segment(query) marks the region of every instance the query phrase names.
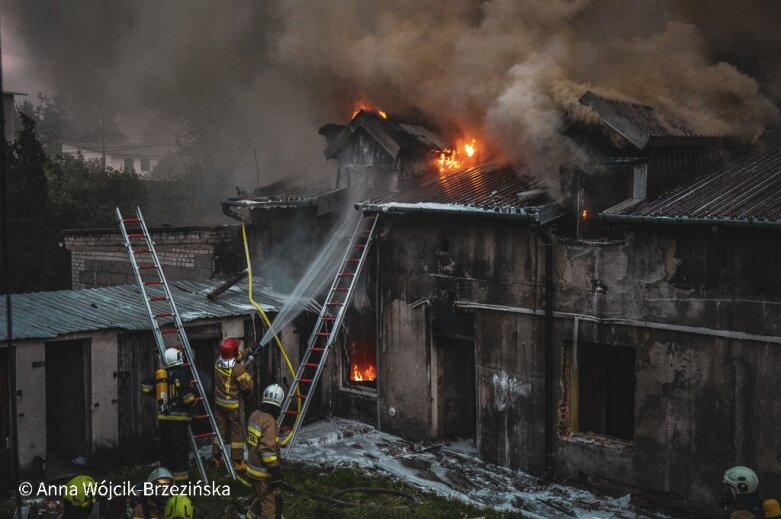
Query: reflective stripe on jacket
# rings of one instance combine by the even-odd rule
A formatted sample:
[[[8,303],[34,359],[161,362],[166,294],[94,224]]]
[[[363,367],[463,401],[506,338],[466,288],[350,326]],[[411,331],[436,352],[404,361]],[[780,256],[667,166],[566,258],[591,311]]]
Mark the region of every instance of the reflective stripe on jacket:
[[[230,367],[223,365],[219,359],[215,365],[215,403],[221,407],[232,410],[239,408],[240,401],[239,400],[240,393],[247,394],[252,391],[253,383],[250,375],[242,365],[237,362]]]
[[[247,421],[248,468],[247,475],[255,479],[270,477],[270,469],[278,466],[280,462],[279,458],[280,450],[276,420],[270,414],[257,410],[250,415]]]

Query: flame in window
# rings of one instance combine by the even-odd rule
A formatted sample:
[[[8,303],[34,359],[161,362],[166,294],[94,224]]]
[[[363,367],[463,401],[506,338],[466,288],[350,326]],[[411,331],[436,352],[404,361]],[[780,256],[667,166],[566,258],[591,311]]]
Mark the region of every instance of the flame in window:
[[[375,366],[369,363],[362,365],[360,363],[353,361],[351,368],[351,374],[350,379],[354,382],[368,382],[375,381],[377,377]]]
[[[440,172],[453,171],[473,164],[478,150],[476,139],[465,140],[457,147],[453,149],[447,149],[440,152],[437,160],[437,164]]]

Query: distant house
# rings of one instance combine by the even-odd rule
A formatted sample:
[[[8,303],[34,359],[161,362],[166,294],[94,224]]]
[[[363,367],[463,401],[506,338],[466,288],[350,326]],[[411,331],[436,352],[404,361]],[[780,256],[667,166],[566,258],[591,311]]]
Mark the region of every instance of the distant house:
[[[158,163],[164,156],[173,151],[174,147],[170,144],[130,143],[113,143],[105,145],[105,154],[106,166],[118,170],[134,171],[141,174],[148,175],[154,170]],[[62,142],[62,153],[74,155],[80,153],[86,160],[102,160],[104,149],[103,143],[86,143]]]
[[[8,91],[2,91],[3,107],[3,115],[5,123],[4,130],[4,139],[7,141],[11,141],[15,139],[17,133],[21,128],[20,118],[15,108],[15,96],[25,96],[26,94],[18,92]]]

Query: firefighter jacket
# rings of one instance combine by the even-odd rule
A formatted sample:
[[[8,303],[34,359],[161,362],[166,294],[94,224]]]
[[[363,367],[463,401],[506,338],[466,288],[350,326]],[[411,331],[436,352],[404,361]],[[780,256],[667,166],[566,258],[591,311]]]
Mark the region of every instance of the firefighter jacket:
[[[248,450],[247,475],[254,479],[272,478],[272,473],[278,473],[280,465],[280,450],[276,420],[269,414],[256,409],[249,417],[247,421],[247,444]]]
[[[215,365],[215,404],[227,410],[237,410],[239,407],[239,398],[240,394],[248,394],[252,391],[253,383],[249,373],[245,369],[236,359],[225,360],[219,359]]]
[[[168,375],[167,379],[168,393],[167,403],[163,406],[158,408],[158,414],[157,419],[167,421],[190,421],[189,408],[193,406],[196,400],[194,392],[190,382],[191,376],[187,369],[181,366],[167,369]],[[142,393],[155,397],[155,380],[153,376],[143,380],[141,389]]]

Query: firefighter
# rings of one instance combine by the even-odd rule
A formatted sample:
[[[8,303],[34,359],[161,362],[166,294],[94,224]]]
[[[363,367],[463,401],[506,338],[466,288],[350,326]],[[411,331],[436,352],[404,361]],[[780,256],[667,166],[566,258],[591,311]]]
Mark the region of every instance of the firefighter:
[[[215,418],[219,432],[224,442],[230,441],[232,461],[236,470],[241,472],[247,469],[244,460],[244,439],[241,422],[240,409],[240,394],[245,399],[251,394],[253,383],[249,373],[245,369],[239,361],[239,341],[234,338],[227,338],[219,346],[220,357],[215,364]],[[220,465],[221,453],[215,436],[213,441],[212,454],[216,465]]]
[[[163,519],[192,519],[194,516],[194,508],[191,501],[187,495],[172,496],[168,501],[165,508]]]
[[[164,360],[165,370],[158,370],[155,377],[146,379],[142,385],[142,392],[146,394],[156,394],[158,402],[158,422],[161,444],[160,462],[162,466],[170,467],[175,481],[180,482],[188,480],[189,476],[189,448],[188,427],[190,419],[189,409],[195,404],[195,394],[190,383],[191,375],[183,365],[183,359],[182,352],[175,348],[167,348],[164,353]]]
[[[725,508],[725,518],[732,519],[763,519],[762,504],[758,495],[759,478],[753,470],[744,466],[735,466],[725,471],[723,478],[724,490],[724,495],[722,503]]]
[[[95,487],[96,483],[92,477],[85,475],[80,475],[70,479],[66,485],[68,490],[63,498],[64,512],[57,519],[87,519],[91,516],[96,503]]]
[[[247,439],[249,454],[246,473],[251,479],[257,497],[252,503],[247,513],[247,519],[280,519],[282,515],[282,498],[281,494],[282,474],[280,463],[280,448],[276,420],[279,415],[282,402],[284,398],[284,390],[277,384],[271,384],[263,391],[260,409],[255,411],[249,416],[247,424]]]
[[[165,492],[159,489],[172,485],[174,482],[174,476],[169,470],[163,467],[158,467],[151,472],[147,478],[146,483],[153,483],[153,493],[145,493],[145,488],[144,483],[137,484],[133,489],[137,492],[129,500],[129,506],[130,510],[129,517],[132,519],[161,519],[163,510],[166,504],[168,499]]]

